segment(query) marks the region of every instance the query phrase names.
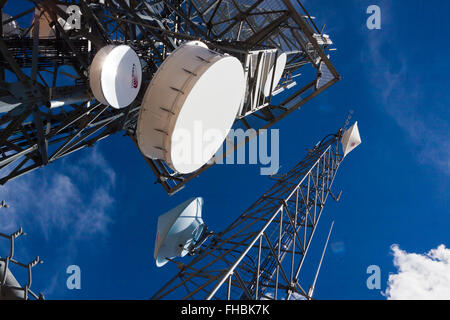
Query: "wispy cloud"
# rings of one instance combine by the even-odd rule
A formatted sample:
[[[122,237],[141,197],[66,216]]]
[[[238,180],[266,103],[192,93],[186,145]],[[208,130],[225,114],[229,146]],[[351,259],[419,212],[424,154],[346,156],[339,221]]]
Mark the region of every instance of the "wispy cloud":
[[[370,83],[379,94],[378,101],[387,114],[394,118],[397,123],[408,135],[417,148],[417,159],[422,163],[432,164],[449,176],[450,174],[450,140],[448,133],[450,128],[447,121],[443,121],[436,107],[443,102],[427,98],[424,94],[424,80],[414,74],[418,61],[410,59],[408,54],[405,50],[404,43],[399,35],[396,35],[392,27],[395,24],[389,15],[390,9],[387,3],[383,8],[383,30],[371,33],[368,38],[368,52],[362,56],[362,61],[367,67],[368,76]]]
[[[415,299],[419,300],[434,299],[450,299],[450,249],[445,248],[445,245],[441,245],[436,249],[434,249],[425,254],[408,253],[400,249],[398,245],[393,245],[392,250],[394,257],[394,264],[398,270],[396,274],[389,275],[388,287],[385,294],[388,299],[395,300],[406,300]]]
[[[0,231],[4,233],[11,233],[21,227],[34,238],[41,238],[48,247],[53,248],[52,242],[58,241],[58,245],[51,251],[52,261],[48,261],[57,272],[53,272],[47,288],[38,288],[49,296],[55,289],[64,287],[65,268],[76,260],[80,242],[107,238],[109,226],[113,223],[115,199],[114,195],[116,176],[114,171],[97,148],[92,148],[81,161],[73,161],[70,157],[61,161],[12,181],[0,188],[0,200],[5,200],[11,207],[4,209],[0,209]],[[31,256],[38,254],[42,256],[42,252],[33,252]],[[23,252],[28,253],[26,248],[22,248]]]
[[[97,149],[93,149],[88,157],[77,163],[65,161],[58,165],[57,170],[48,170],[44,173],[40,172],[32,173],[11,182],[0,188],[0,198],[9,202],[10,208],[4,209],[0,216],[3,230],[12,231],[20,225],[29,226],[34,230],[36,225],[40,226],[40,230],[47,238],[54,232],[65,232],[70,230],[68,237],[72,239],[77,239],[96,234],[106,234],[111,218],[108,212],[114,204],[113,192],[115,184],[115,173],[111,168]]]

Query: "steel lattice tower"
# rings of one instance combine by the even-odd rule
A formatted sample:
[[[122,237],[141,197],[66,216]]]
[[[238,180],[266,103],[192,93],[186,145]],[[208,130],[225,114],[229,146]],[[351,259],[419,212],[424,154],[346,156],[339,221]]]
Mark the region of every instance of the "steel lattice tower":
[[[21,263],[15,256],[15,240],[25,234],[21,227],[19,230],[9,235],[0,233],[0,237],[9,240],[10,248],[9,255],[2,257],[0,255],[0,300],[27,300],[32,299],[41,300],[45,299],[43,295],[34,293],[31,289],[32,279],[32,269],[39,264],[44,262],[38,257],[29,263]],[[23,286],[17,281],[10,269],[10,266],[13,266],[26,269],[28,276],[27,283]]]
[[[286,174],[282,175],[276,183],[224,231],[212,236],[209,241],[199,248],[189,264],[185,264],[171,260],[177,264],[180,270],[177,275],[152,297],[152,299],[242,299],[246,300],[261,299],[288,299],[295,294],[310,299],[309,287],[313,281],[306,284],[299,280],[305,260],[329,194],[336,200],[331,190],[335,176],[344,157],[341,142],[343,128],[335,134],[328,136],[309,151],[308,155]]]
[[[275,49],[291,53],[283,77],[283,84],[287,87],[297,82],[296,88],[276,100],[271,96],[257,104],[257,108],[240,116],[235,126],[259,130],[267,128],[291,113],[338,81],[340,76],[328,58],[330,41],[316,25],[313,19],[298,0],[256,0],[234,1],[195,0],[190,1],[172,0],[100,0],[96,1],[18,0],[0,0],[0,149],[0,184],[51,163],[76,151],[88,147],[117,132],[123,132],[135,141],[136,123],[141,101],[146,88],[160,64],[183,41],[200,40],[216,51],[233,55],[242,59],[252,50]],[[118,110],[103,105],[95,100],[89,87],[89,67],[96,52],[108,44],[127,44],[135,50],[143,62],[143,83],[141,93],[133,104],[126,108]],[[189,181],[211,166],[207,165],[194,174],[184,175],[171,171],[164,162],[145,158],[160,184],[171,194],[181,189]],[[69,21],[70,16],[61,5],[69,6],[75,4],[80,8],[81,28],[66,30],[59,20]],[[42,18],[53,29],[50,36],[42,37],[40,32]],[[23,8],[21,12],[7,15],[8,8],[14,4]],[[250,91],[257,85],[249,81]]]

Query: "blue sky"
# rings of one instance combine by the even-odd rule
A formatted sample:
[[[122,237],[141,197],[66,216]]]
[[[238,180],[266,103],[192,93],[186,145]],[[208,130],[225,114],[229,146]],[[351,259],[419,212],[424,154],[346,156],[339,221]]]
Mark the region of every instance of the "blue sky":
[[[446,21],[450,3],[436,0],[423,1],[307,0],[304,4],[319,24],[326,23],[326,30],[338,49],[331,58],[344,79],[278,124],[281,139],[280,152],[281,172],[286,171],[305,155],[305,150],[325,135],[334,131],[342,125],[349,110],[355,110],[354,118],[359,124],[363,144],[344,161],[334,184],[334,190],[343,189],[341,203],[329,201],[309,257],[313,262],[318,260],[331,221],[335,220],[335,228],[316,289],[316,299],[386,299],[379,290],[369,290],[366,285],[367,266],[380,265],[382,280],[382,291],[386,290],[389,274],[397,272],[391,247],[394,243],[407,252],[426,253],[442,244],[450,247],[449,182],[449,125],[450,81],[447,74],[450,67],[448,58],[450,26]],[[0,198],[7,200],[12,207],[0,210],[1,231],[10,231],[22,225],[29,235],[18,242],[18,256],[28,260],[39,254],[46,263],[36,267],[33,288],[42,291],[50,299],[144,299],[150,297],[176,270],[173,265],[159,270],[153,261],[153,248],[157,217],[191,196],[201,196],[205,198],[204,214],[206,222],[214,230],[220,230],[253,203],[273,182],[259,174],[259,166],[215,166],[190,183],[185,190],[169,198],[160,186],[154,184],[154,176],[130,140],[119,134],[99,143],[95,148],[82,151],[52,165],[20,178],[0,188]],[[80,266],[82,274],[82,289],[70,291],[66,287],[66,267],[72,264]],[[379,5],[382,12],[382,30],[368,30],[366,26],[366,8],[373,4]]]

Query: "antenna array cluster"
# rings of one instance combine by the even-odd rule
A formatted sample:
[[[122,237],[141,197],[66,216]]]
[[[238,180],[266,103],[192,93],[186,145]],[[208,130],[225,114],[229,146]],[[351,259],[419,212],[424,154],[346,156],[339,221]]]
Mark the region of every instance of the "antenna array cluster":
[[[183,189],[187,183],[239,147],[217,154],[232,128],[252,129],[259,132],[272,126],[339,81],[341,77],[329,59],[334,48],[331,38],[316,26],[315,20],[298,0],[190,0],[101,0],[60,1],[52,0],[2,0],[0,8],[0,185],[77,151],[91,146],[113,134],[123,132],[130,137],[169,196]],[[158,267],[173,261],[180,267],[180,273],[156,294],[154,298],[178,297],[208,299],[289,299],[293,296],[312,297],[317,275],[308,291],[299,276],[328,195],[336,199],[331,190],[335,175],[343,158],[361,143],[357,124],[348,129],[350,115],[345,127],[317,144],[301,162],[286,174],[276,179],[277,183],[223,232],[215,233],[207,228],[201,216],[203,198],[191,199],[160,217],[155,248],[155,257]],[[14,298],[43,298],[31,291],[31,268],[41,262],[38,257],[28,265],[14,260],[14,240],[24,233],[20,230],[12,235],[0,235],[11,241],[11,253],[0,260],[1,294]],[[176,139],[194,132],[197,127],[216,131],[212,141],[198,150],[192,141],[179,144]],[[29,276],[27,285],[21,288],[8,268],[11,264],[27,268]],[[187,265],[174,260],[187,255],[194,256]],[[203,157],[188,160],[181,156],[200,152]]]
[[[179,1],[122,0],[84,1],[5,0],[1,2],[0,77],[0,154],[1,184],[46,165],[81,149],[89,147],[115,133],[123,131],[136,143],[159,182],[170,195],[179,191],[191,180],[210,167],[215,162],[206,160],[184,168],[178,165],[169,142],[174,133],[191,125],[187,119],[198,117],[206,124],[212,119],[205,108],[191,109],[196,97],[206,103],[214,97],[210,94],[228,88],[230,97],[224,100],[230,105],[231,121],[225,114],[219,126],[226,133],[231,126],[256,130],[268,128],[341,79],[329,58],[334,42],[316,26],[314,20],[299,1],[289,0],[276,1],[272,0],[218,1],[211,0]],[[198,44],[192,61],[181,62],[171,57],[190,41]],[[230,65],[231,56],[239,62],[244,74],[230,68],[223,79],[217,76],[226,59]],[[152,93],[157,87],[174,100],[162,104]],[[229,84],[244,82],[242,92]],[[185,80],[172,83],[167,79],[179,78]],[[139,122],[150,132],[139,130]],[[222,137],[215,142],[216,146],[223,143]],[[67,21],[78,22],[72,28]],[[233,102],[232,93],[240,103]],[[167,76],[169,64],[171,75]],[[216,61],[220,56],[224,62]]]

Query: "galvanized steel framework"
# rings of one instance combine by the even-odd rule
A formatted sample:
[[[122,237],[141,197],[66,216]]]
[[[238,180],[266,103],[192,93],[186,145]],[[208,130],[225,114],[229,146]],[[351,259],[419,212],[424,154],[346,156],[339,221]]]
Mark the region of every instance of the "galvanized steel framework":
[[[312,279],[302,279],[301,272],[312,240],[328,197],[331,193],[331,189],[335,176],[343,158],[341,142],[342,129],[337,134],[326,137],[322,142],[312,149],[307,156],[286,174],[224,231],[219,233],[200,249],[196,256],[187,264],[171,260],[177,264],[180,270],[178,274],[151,298],[154,299],[242,299],[246,300],[269,299],[311,298],[308,286],[314,283]]]
[[[340,77],[327,56],[328,44],[319,44],[317,37],[321,32],[301,3],[295,0],[247,0],[243,1],[225,0],[156,1],[116,0],[80,1],[31,0],[0,0],[0,10],[7,12],[9,3],[24,3],[22,12],[5,19],[0,14],[0,156],[1,184],[43,166],[83,148],[89,147],[112,134],[123,131],[135,141],[135,129],[140,103],[147,85],[160,64],[171,51],[183,41],[196,39],[204,41],[213,49],[238,56],[243,55],[252,50],[271,49],[276,48],[295,53],[290,56],[283,80],[288,84],[298,72],[309,66],[313,72],[307,71],[308,76],[297,77],[305,83],[300,84],[281,99],[268,98],[268,106],[238,121],[237,126],[259,130],[268,128],[338,81]],[[88,67],[98,49],[108,44],[127,44],[133,47],[145,62],[143,71],[144,81],[140,95],[133,105],[117,111],[94,100],[88,86]],[[169,194],[179,191],[189,181],[211,166],[207,165],[194,174],[182,175],[171,171],[164,162],[145,158],[160,183]],[[82,14],[81,30],[65,30],[56,19],[69,17],[59,4],[78,4]],[[32,21],[36,7],[54,29],[54,37],[47,38],[39,37],[39,20],[24,26],[21,20]],[[6,34],[2,31],[17,20],[21,27],[18,33]]]
[[[31,290],[32,280],[32,269],[39,264],[43,262],[39,257],[37,257],[29,263],[20,262],[15,256],[15,243],[16,239],[24,235],[25,235],[21,227],[19,230],[11,234],[6,234],[0,233],[0,238],[9,240],[10,248],[8,255],[1,257],[0,255],[0,300],[23,300],[36,299],[43,300],[44,298],[42,294],[36,294]],[[21,286],[10,270],[11,266],[23,268],[27,270],[28,279],[25,285]]]

